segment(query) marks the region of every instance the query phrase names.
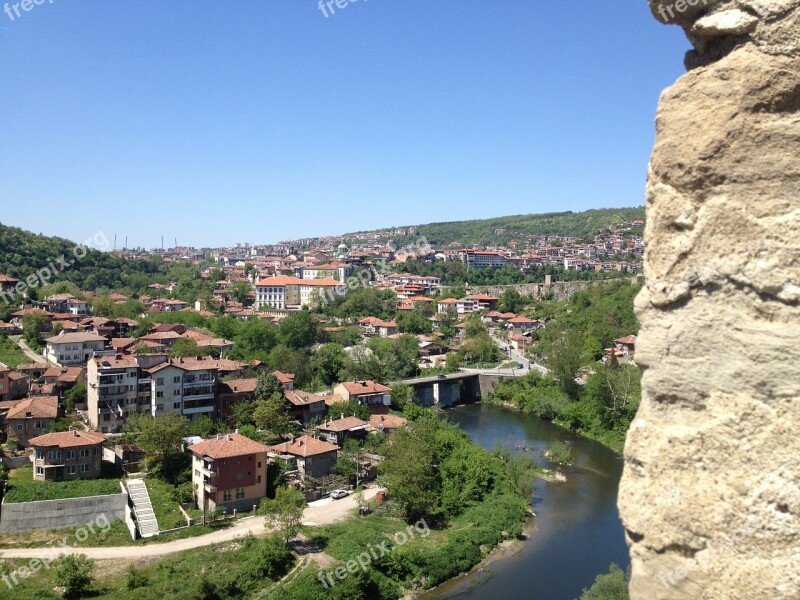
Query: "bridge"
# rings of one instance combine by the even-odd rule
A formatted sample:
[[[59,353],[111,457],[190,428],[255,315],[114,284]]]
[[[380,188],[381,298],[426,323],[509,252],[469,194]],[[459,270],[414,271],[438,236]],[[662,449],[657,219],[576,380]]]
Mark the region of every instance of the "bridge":
[[[520,376],[526,374],[528,370],[518,369],[477,369],[473,370],[463,370],[455,373],[409,379],[397,383],[403,383],[412,387],[414,391],[416,403],[424,407],[428,407],[437,405],[445,408],[477,400],[488,395],[502,378]]]

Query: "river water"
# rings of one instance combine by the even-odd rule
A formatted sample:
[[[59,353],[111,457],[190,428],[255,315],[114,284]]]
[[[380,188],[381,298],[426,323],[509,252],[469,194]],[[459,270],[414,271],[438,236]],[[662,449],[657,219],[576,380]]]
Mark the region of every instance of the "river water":
[[[457,578],[422,596],[427,600],[457,599],[462,600],[573,600],[615,561],[624,570],[630,563],[616,504],[617,491],[622,469],[622,460],[610,450],[595,442],[580,437],[541,419],[491,405],[473,404],[448,410],[446,416],[461,427],[478,444],[487,449],[503,446],[516,453],[525,451],[517,446],[526,446],[530,455],[543,467],[548,465],[541,455],[555,440],[564,440],[570,447],[576,463],[566,471],[568,483],[553,483],[537,480],[532,504],[535,513],[533,534],[515,554],[494,561],[481,571]]]

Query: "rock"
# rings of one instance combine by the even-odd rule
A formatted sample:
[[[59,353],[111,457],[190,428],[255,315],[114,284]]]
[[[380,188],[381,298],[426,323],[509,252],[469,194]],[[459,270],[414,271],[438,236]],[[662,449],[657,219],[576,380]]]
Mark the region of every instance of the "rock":
[[[692,32],[698,35],[710,37],[724,35],[739,35],[751,32],[755,29],[758,22],[758,18],[739,9],[734,9],[715,13],[699,19],[692,28]]]
[[[797,600],[800,596],[800,406],[800,35],[800,0],[730,0],[706,5],[700,0],[676,22],[684,28],[694,48],[686,62],[692,69],[662,94],[656,121],[657,136],[648,172],[645,271],[646,285],[634,304],[642,326],[637,341],[637,362],[644,369],[640,410],[628,434],[619,503],[632,557],[631,599]],[[649,2],[654,11],[673,2]]]

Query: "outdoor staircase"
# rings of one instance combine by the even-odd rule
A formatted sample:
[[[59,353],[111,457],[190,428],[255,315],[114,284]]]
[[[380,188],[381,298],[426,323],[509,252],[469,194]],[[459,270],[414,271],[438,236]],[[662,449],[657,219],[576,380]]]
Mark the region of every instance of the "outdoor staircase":
[[[144,481],[140,479],[136,479],[128,481],[128,491],[132,501],[139,531],[142,538],[152,537],[158,535],[159,529],[148,492]]]

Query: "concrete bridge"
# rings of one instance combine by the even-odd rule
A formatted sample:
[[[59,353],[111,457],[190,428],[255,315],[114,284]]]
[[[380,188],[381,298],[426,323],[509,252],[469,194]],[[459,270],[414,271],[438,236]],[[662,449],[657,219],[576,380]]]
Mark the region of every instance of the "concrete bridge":
[[[429,407],[437,405],[445,408],[477,400],[488,395],[502,378],[518,376],[524,373],[508,369],[502,370],[478,370],[404,380],[401,382],[414,388],[415,402],[424,407]]]

